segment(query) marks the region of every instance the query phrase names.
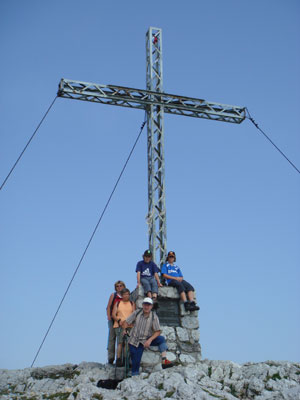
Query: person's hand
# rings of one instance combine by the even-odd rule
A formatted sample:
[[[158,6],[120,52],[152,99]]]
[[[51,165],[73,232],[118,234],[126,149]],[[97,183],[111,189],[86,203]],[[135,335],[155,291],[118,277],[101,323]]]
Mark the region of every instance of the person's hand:
[[[158,283],[158,287],[163,287],[163,286],[159,281]]]
[[[183,279],[182,277],[177,277],[177,281],[181,282]]]
[[[108,321],[111,321],[112,318],[110,317],[112,316],[108,316]]]
[[[140,285],[140,283],[138,282],[136,287],[137,289]]]
[[[144,348],[148,348],[151,344],[151,340],[149,338],[144,344]]]

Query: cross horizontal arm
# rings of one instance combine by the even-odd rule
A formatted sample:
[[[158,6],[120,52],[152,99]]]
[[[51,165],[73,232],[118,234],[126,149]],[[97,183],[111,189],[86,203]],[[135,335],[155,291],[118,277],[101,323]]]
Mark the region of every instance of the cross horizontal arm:
[[[61,79],[58,92],[59,97],[99,103],[141,109],[147,109],[148,105],[152,105],[164,107],[164,111],[167,113],[226,122],[235,123],[241,123],[246,117],[245,107],[242,107],[210,102],[204,100],[152,91],[111,85],[106,85]]]

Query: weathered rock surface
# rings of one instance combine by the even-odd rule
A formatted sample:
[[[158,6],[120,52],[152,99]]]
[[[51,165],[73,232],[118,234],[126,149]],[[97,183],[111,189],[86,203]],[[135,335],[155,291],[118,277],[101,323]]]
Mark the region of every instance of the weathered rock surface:
[[[231,400],[239,399],[272,400],[300,400],[300,363],[267,361],[263,363],[248,363],[241,365],[228,361],[216,361],[206,360],[190,363],[186,360],[186,366],[181,365],[165,370],[149,373],[143,373],[137,377],[124,379],[115,390],[102,389],[97,387],[97,382],[102,379],[115,379],[115,371],[113,367],[91,362],[84,362],[79,365],[68,364],[59,366],[50,366],[42,368],[29,368],[22,370],[0,370],[0,400],[42,400],[46,399],[63,400],[128,399],[132,400],[163,399],[167,398],[197,400],[214,400],[218,399]]]

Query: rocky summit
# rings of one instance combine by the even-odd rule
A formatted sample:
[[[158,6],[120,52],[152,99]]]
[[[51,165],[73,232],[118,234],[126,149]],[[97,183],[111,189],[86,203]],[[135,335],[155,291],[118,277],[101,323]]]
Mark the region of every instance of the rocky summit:
[[[22,370],[0,370],[0,400],[42,400],[46,399],[61,400],[80,400],[121,399],[128,400],[167,399],[187,399],[212,400],[221,399],[232,400],[239,399],[272,400],[300,400],[300,363],[270,361],[259,363],[248,363],[241,365],[228,361],[219,361],[203,360],[193,364],[179,365],[168,369],[147,373],[143,372],[140,376],[124,379],[120,382],[116,382],[117,372],[114,367],[97,363],[85,362],[78,365],[67,364],[59,366],[49,366],[41,368],[29,368]],[[99,387],[102,382],[118,384],[115,389],[106,389]]]

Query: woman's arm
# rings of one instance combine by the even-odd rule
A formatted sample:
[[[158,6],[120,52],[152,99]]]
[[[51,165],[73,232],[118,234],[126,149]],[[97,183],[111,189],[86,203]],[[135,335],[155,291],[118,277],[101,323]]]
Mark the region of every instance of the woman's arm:
[[[110,312],[112,303],[114,297],[114,293],[112,293],[110,297],[106,308],[107,314],[108,321],[109,320],[111,320],[111,316]]]

